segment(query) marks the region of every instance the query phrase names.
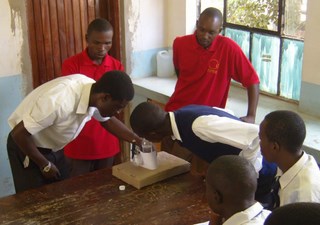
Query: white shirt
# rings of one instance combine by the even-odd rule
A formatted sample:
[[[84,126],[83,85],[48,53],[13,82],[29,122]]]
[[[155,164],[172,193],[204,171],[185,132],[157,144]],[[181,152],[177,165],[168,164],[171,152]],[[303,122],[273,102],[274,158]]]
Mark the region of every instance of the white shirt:
[[[256,202],[256,203],[247,209],[243,211],[236,213],[223,223],[223,225],[263,225],[265,220],[271,212],[272,211],[267,210],[264,210],[262,205],[258,202]]]
[[[37,147],[48,148],[56,151],[61,149],[72,140],[75,139],[82,129],[86,122],[90,120],[92,116],[99,121],[105,121],[109,119],[108,117],[103,118],[95,107],[88,107],[90,92],[92,84],[96,82],[92,79],[80,74],[76,74],[74,75],[60,77],[50,81],[40,86],[31,92],[21,103],[8,119],[8,122],[11,128],[14,128],[19,122],[23,121],[25,127],[31,135]]]
[[[280,198],[280,206],[296,202],[316,202],[320,203],[320,171],[314,157],[304,152],[301,158],[288,170],[283,174],[281,170],[278,168],[277,176],[281,176],[279,180],[280,188],[278,193]]]
[[[263,225],[265,220],[271,212],[271,211],[268,210],[264,210],[262,205],[258,202],[256,202],[256,203],[247,209],[243,211],[236,213],[223,223],[223,225]],[[209,221],[205,222],[196,224],[197,225],[209,225]]]
[[[259,131],[259,126],[255,124],[251,124],[225,117],[220,117],[216,115],[204,115],[206,116],[201,116],[195,119],[192,125],[192,129],[195,135],[204,141],[212,143],[218,142],[238,148],[242,150],[239,155],[249,160],[254,166],[258,175],[258,173],[262,167],[262,157],[259,144],[260,140],[258,135]],[[170,119],[174,137],[172,138],[182,141],[175,121],[174,112],[169,112]]]

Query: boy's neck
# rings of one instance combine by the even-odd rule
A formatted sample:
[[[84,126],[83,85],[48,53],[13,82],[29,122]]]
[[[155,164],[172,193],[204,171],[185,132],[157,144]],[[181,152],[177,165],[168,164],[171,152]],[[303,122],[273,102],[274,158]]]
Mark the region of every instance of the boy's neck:
[[[298,160],[302,157],[303,153],[303,152],[301,149],[294,154],[291,153],[287,151],[285,152],[287,153],[283,155],[282,160],[282,161],[278,163],[278,166],[284,174],[287,170],[288,170],[294,165],[295,165]]]

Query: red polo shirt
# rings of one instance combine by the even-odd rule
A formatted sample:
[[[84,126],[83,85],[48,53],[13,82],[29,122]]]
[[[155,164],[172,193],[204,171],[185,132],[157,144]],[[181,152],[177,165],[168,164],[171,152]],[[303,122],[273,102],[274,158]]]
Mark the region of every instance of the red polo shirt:
[[[66,146],[65,146],[64,150],[65,155],[71,158],[77,159],[88,160],[100,159],[105,158],[112,157],[120,151],[120,147],[118,138],[108,132],[102,127],[98,121],[93,119],[86,123],[83,129],[80,133],[79,136]],[[80,53],[65,60],[62,65],[62,75],[68,75],[78,73],[83,74],[97,81],[105,72],[112,70],[124,70],[123,65],[119,61],[108,55],[104,58],[103,62],[99,65],[95,64],[88,56],[86,48],[84,51]]]
[[[231,79],[233,79],[241,83],[244,87],[248,87],[259,82],[259,78],[252,65],[239,46],[234,41],[229,38],[219,35],[215,38],[210,47],[206,49],[199,45],[194,34],[176,38],[173,44],[173,60],[175,68],[179,70],[179,76],[173,93],[165,107],[166,111],[173,111],[189,104],[196,104],[220,107],[224,108],[227,100]]]

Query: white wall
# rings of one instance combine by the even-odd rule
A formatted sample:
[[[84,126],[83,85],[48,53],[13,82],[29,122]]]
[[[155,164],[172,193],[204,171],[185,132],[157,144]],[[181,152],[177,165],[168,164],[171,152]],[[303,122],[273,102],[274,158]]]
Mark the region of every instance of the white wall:
[[[319,117],[320,119],[320,98],[318,97],[320,94],[320,78],[319,63],[320,47],[319,43],[320,37],[320,29],[319,25],[320,15],[319,13],[320,9],[320,1],[316,0],[308,0],[307,13],[306,28],[304,46],[304,55],[302,73],[301,91],[300,94],[299,110],[302,112]]]
[[[193,33],[194,31],[197,17],[196,12],[196,0],[124,0],[121,2],[124,13],[123,18],[124,32],[121,33],[124,35],[125,53],[125,59],[122,60],[125,64],[127,72],[134,78],[156,75],[155,66],[156,68],[156,55],[158,51],[172,47],[172,43],[175,37]]]
[[[166,45],[170,47],[172,47],[172,43],[175,37],[180,36],[182,36],[186,34],[186,22],[185,24],[186,18],[186,1],[184,0],[166,0],[167,19],[166,22],[167,34]]]
[[[320,24],[319,26],[320,16],[319,12],[320,10],[320,0],[308,0],[307,13],[306,29],[305,36],[304,53],[303,68],[303,75],[302,80],[306,82],[320,85],[320,70],[319,68],[320,62],[319,58],[320,54],[320,43],[319,45],[320,37]]]
[[[5,76],[12,75],[21,74],[22,70],[21,65],[21,49],[23,41],[21,19],[21,15],[18,15],[18,13],[11,10],[8,1],[1,0],[0,3],[0,12],[1,16],[0,25],[1,29],[0,30],[0,44],[1,48],[0,61],[0,76]]]
[[[135,51],[147,50],[151,48],[156,48],[164,46],[164,36],[166,35],[164,25],[164,5],[163,0],[126,0],[125,13],[127,20],[128,29],[126,30],[130,33],[125,33],[128,38],[129,43],[132,47],[132,50]]]
[[[0,44],[1,48],[0,57],[0,101],[1,105],[0,116],[0,197],[14,193],[11,170],[8,159],[7,153],[6,142],[8,134],[10,131],[7,120],[10,115],[28,91],[32,89],[31,65],[29,52],[27,28],[26,9],[25,1],[17,0],[0,0],[0,13],[1,17],[0,22]]]
[[[26,1],[16,0],[0,0],[0,13],[1,17],[0,22],[0,44],[1,48],[0,61],[0,77],[3,76],[22,75],[22,86],[20,87],[21,91],[24,95],[29,92],[33,89],[32,82],[32,68],[29,49],[28,34],[27,22],[26,7]]]
[[[126,54],[125,63],[127,72],[133,76],[147,76],[152,75],[154,68],[151,68],[152,60],[154,61],[154,54],[160,49],[165,47],[165,39],[167,35],[164,22],[166,17],[164,6],[164,0],[124,0],[122,1],[124,13],[124,26],[123,33],[125,40],[125,56]]]

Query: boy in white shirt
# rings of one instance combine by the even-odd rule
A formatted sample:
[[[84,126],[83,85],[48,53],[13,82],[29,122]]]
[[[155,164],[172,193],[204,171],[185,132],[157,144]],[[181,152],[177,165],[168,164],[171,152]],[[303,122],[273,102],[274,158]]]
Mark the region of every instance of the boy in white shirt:
[[[220,215],[221,219],[220,223],[215,222],[215,225],[230,225],[239,224],[244,225],[249,224],[262,225],[267,217],[271,212],[267,210],[264,210],[262,205],[258,202],[255,201],[255,192],[257,188],[257,176],[251,163],[246,159],[242,157],[230,155],[222,156],[213,161],[209,166],[206,178],[206,192],[208,203],[213,212]],[[202,224],[210,224],[208,222]]]
[[[279,205],[275,204],[274,208],[291,203],[300,202],[320,202],[320,170],[313,156],[306,154],[301,148],[306,135],[306,130],[304,122],[299,115],[290,111],[281,110],[268,113],[260,125],[260,131],[259,133],[261,150],[262,154],[267,161],[276,163],[278,167],[277,175],[279,179],[280,186],[278,194],[279,198]],[[274,197],[277,198],[276,192]]]
[[[69,173],[68,166],[63,153],[63,147],[77,137],[84,126],[92,117],[101,123],[102,127],[122,139],[131,142],[141,143],[141,139],[120,121],[113,116],[119,113],[133,98],[134,94],[134,90],[132,82],[130,78],[126,73],[119,71],[110,71],[106,73],[97,81],[80,74],[57,78],[46,83],[33,90],[20,104],[8,119],[9,124],[12,129],[8,136],[7,146],[8,154],[13,176],[16,192],[20,192],[28,189],[37,187],[63,179],[67,178]]]

